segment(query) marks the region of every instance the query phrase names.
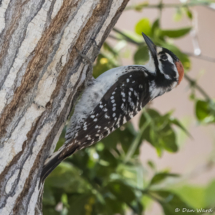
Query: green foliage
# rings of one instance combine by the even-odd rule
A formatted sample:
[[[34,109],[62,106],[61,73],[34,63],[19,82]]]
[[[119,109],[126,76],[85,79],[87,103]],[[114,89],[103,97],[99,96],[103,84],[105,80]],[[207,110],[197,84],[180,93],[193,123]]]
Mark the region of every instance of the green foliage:
[[[176,207],[180,209],[176,214],[188,214],[182,211],[183,207],[192,210],[197,207],[210,207],[215,205],[215,181],[204,187],[193,186],[185,184],[181,185],[176,183],[169,186],[167,182],[170,180],[180,180],[180,176],[167,171],[157,172],[154,162],[150,160],[145,164],[141,164],[139,157],[141,143],[150,144],[156,151],[158,156],[162,156],[164,151],[174,153],[178,151],[177,134],[175,128],[179,129],[189,136],[190,135],[186,128],[182,125],[178,119],[172,117],[172,111],[162,115],[157,110],[146,107],[142,112],[139,121],[137,131],[130,122],[122,126],[107,137],[95,145],[78,152],[59,165],[47,178],[44,189],[43,206],[43,215],[114,215],[116,214],[125,215],[129,209],[133,215],[143,215],[152,202],[159,203],[165,215],[170,215],[175,214]],[[135,32],[124,32],[114,29],[116,33],[117,44],[113,47],[109,43],[105,42],[94,66],[93,77],[97,77],[104,72],[110,69],[121,65],[120,61],[125,52],[124,47],[129,43],[135,45],[136,49],[133,56],[134,64],[145,64],[149,59],[147,47],[143,41],[141,34],[143,32],[149,36],[159,46],[165,47],[175,53],[179,58],[183,64],[185,69],[189,70],[191,66],[189,57],[171,42],[168,38],[176,39],[187,35],[191,30],[190,26],[179,29],[162,29],[160,25],[160,17],[152,23],[146,18],[140,19],[135,26]],[[192,89],[192,99],[195,103],[195,107],[196,117],[199,122],[206,124],[215,122],[215,106],[213,101],[207,98],[205,100],[196,98],[195,93],[195,88],[197,83],[190,81],[190,85]],[[181,7],[177,7],[175,19],[180,20],[184,15],[192,19],[192,12],[185,3]],[[145,8],[150,6],[146,1],[130,8],[140,11]],[[64,143],[65,128],[58,142],[56,150]],[[153,7],[161,9],[166,6],[161,3]],[[200,3],[208,4],[211,1],[199,0]]]
[[[174,16],[174,20],[176,21],[180,21],[185,14],[189,19],[193,20],[191,19],[193,19],[192,11],[188,8],[190,7],[183,6],[185,7],[176,8],[176,12]]]
[[[215,180],[213,180],[213,181],[208,184],[209,185],[201,186],[186,184],[179,185],[175,187],[174,186],[170,189],[175,193],[177,193],[178,197],[179,195],[181,199],[194,208],[207,208],[211,207],[215,205]]]
[[[78,152],[59,165],[50,175],[47,179],[45,185],[45,189],[43,202],[45,215],[53,212],[53,214],[62,214],[62,210],[66,214],[107,214],[107,215],[116,213],[125,214],[128,207],[136,214],[142,214],[145,206],[141,200],[144,196],[154,201],[154,195],[160,194],[160,190],[155,192],[151,187],[155,185],[162,184],[168,177],[178,177],[178,175],[166,172],[155,173],[152,179],[147,179],[148,182],[144,183],[143,174],[144,168],[140,163],[138,159],[140,152],[140,146],[142,142],[146,137],[151,135],[150,130],[155,129],[154,135],[152,139],[153,143],[148,140],[150,144],[154,144],[158,152],[164,150],[173,151],[177,150],[175,135],[175,131],[172,127],[174,121],[170,113],[163,115],[152,109],[147,109],[147,111],[143,111],[139,125],[139,129],[137,132],[131,123],[126,124],[112,133],[100,142],[93,146],[84,150]],[[59,212],[53,211],[53,207],[60,203],[62,208]],[[167,203],[159,201],[160,204],[167,210],[171,211]],[[153,162],[149,161],[148,164],[155,170]],[[59,144],[64,141],[63,135],[60,139]],[[156,144],[155,139],[159,140]]]
[[[179,175],[177,174],[175,174],[163,172],[164,173],[159,173],[155,174],[151,180],[150,185],[151,186],[157,184],[158,184],[168,177],[179,177]]]
[[[143,8],[147,6],[148,6],[148,2],[146,1],[140,4],[134,5],[134,8],[133,9],[139,12],[142,11]]]
[[[215,104],[212,102],[200,100],[197,100],[196,102],[196,106],[195,110],[196,112],[196,116],[197,118],[200,122],[209,123],[215,122]]]
[[[188,28],[184,28],[175,30],[161,30],[160,32],[161,36],[166,36],[172,38],[177,38],[187,35],[187,33],[189,33],[191,29],[191,27],[186,27]]]
[[[149,126],[144,130],[142,134],[142,138],[148,141],[151,145],[155,147],[160,157],[164,149],[170,152],[176,152],[178,149],[176,135],[174,130],[173,129],[172,125],[174,124],[170,118],[171,114],[172,113],[168,113],[162,116],[156,110],[152,109],[147,109],[147,111],[143,112],[143,113],[140,119],[140,125],[138,126],[141,126],[148,121],[150,122]]]
[[[142,31],[143,32],[147,35],[149,36],[151,33],[151,25],[149,19],[145,18],[141,19],[136,25],[135,28],[135,32],[140,35],[142,35]]]
[[[185,214],[183,211],[184,208],[187,209],[187,212],[192,211],[194,211],[191,213],[196,215],[197,213],[193,212],[196,210],[191,207],[185,202],[176,194],[172,192],[168,191],[160,190],[158,191],[154,191],[150,192],[150,195],[154,197],[156,200],[162,207],[165,214],[166,215],[170,215],[175,214],[175,212],[177,212],[177,214],[181,215]],[[179,209],[179,211],[175,211],[177,209]]]
[[[192,20],[193,18],[193,16],[191,10],[187,7],[185,7],[185,11],[188,18]]]

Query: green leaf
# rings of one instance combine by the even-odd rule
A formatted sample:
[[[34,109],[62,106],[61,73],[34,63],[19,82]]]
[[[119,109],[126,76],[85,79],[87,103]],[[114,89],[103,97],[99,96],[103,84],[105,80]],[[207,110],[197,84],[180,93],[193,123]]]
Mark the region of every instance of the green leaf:
[[[151,180],[150,185],[150,186],[161,183],[161,182],[167,178],[168,177],[179,177],[179,175],[178,174],[166,173],[158,173],[156,174],[155,174]]]
[[[176,152],[178,149],[176,137],[175,133],[172,127],[169,119],[170,115],[169,114],[161,116],[158,112],[152,109],[147,109],[147,111],[143,113],[140,119],[139,127],[140,126],[142,126],[144,122],[149,121],[150,125],[143,131],[142,138],[143,139],[147,140],[148,142],[154,146],[159,154],[160,155],[162,154],[162,150],[164,149],[170,152]]]
[[[148,18],[144,18],[140,20],[139,20],[136,25],[135,28],[135,32],[140,35],[142,35],[142,32],[147,35],[150,35],[151,31],[151,26],[150,22]]]
[[[189,33],[192,28],[190,27],[186,27],[188,28],[184,28],[176,30],[160,30],[161,35],[166,36],[172,38],[178,38],[184,36]]]
[[[46,215],[51,215],[49,214],[54,215],[60,215],[60,213],[55,210],[56,209],[52,207],[54,206],[50,207],[43,207],[43,213],[41,214]]]
[[[118,161],[117,160],[110,151],[111,150],[105,149],[104,150],[99,152],[99,154],[103,161],[106,161],[108,165],[115,166],[116,166]]]
[[[176,8],[176,13],[174,15],[174,20],[176,21],[180,21],[182,18],[182,14],[183,16],[182,11],[182,9],[180,8]]]
[[[173,118],[170,118],[170,122],[175,125],[177,126],[182,130],[190,137],[192,137],[188,130],[179,122],[180,121],[175,118],[171,119]]]
[[[193,15],[191,9],[190,11],[189,7],[185,7],[186,14],[188,18],[192,20],[193,19]]]
[[[205,207],[210,207],[215,205],[215,180],[214,180],[210,183],[209,183],[205,191]]]
[[[135,129],[133,125],[133,123],[126,123],[126,130],[127,128],[129,132],[134,135],[134,138],[138,133]]]
[[[178,186],[175,188],[173,188],[173,191],[179,195],[181,199],[192,207],[195,208],[201,208],[201,207],[205,208],[207,205],[205,203],[205,189],[204,187],[189,185],[184,185],[182,186]]]
[[[100,141],[103,142],[108,149],[111,148],[116,148],[116,145],[119,143],[121,143],[122,147],[125,152],[127,152],[129,148],[131,143],[133,140],[135,136],[132,129],[129,127],[132,125],[128,125],[131,123],[127,123],[120,128],[111,133],[110,135]]]
[[[48,205],[55,205],[56,203],[53,192],[51,188],[47,186],[45,186],[44,189],[43,200],[43,204]]]
[[[149,59],[148,49],[146,45],[141,45],[137,50],[134,55],[134,60],[135,64],[142,65],[144,65]]]
[[[123,182],[124,181],[118,180],[117,180],[110,182],[107,186],[107,187],[112,193],[113,194],[117,197],[118,200],[126,203],[129,204],[135,199],[135,194],[132,187],[131,187]]]
[[[178,150],[178,148],[176,136],[174,131],[169,124],[168,125],[167,124],[163,130],[159,132],[160,136],[159,142],[161,146],[163,146],[164,149],[170,152],[177,152]]]
[[[156,167],[154,162],[150,160],[148,161],[147,162],[148,166],[153,170],[156,170]]]
[[[87,214],[91,214],[93,209],[93,207],[95,203],[95,199],[96,199],[94,195],[90,193],[84,193],[86,194],[79,195],[75,195],[70,197],[68,201],[69,201],[69,205],[70,205],[69,209],[68,214],[80,215]]]
[[[183,215],[187,212],[192,210],[192,214],[196,215],[198,214],[194,211],[196,210],[192,208],[185,202],[176,194],[172,192],[168,191],[163,191],[163,190],[161,191],[150,191],[150,195],[151,195],[159,202],[162,207],[165,215],[173,215],[171,214]]]
[[[88,169],[88,163],[90,162],[91,156],[89,151],[88,148],[87,149],[81,150],[74,154],[70,157],[66,159],[66,161],[70,161],[74,166],[78,168],[82,171],[87,171]]]
[[[183,15],[185,15],[190,19],[192,20],[193,17],[192,12],[189,8],[190,7],[183,6],[185,7],[177,7],[176,9],[176,13],[174,15],[174,20],[176,21],[180,21],[182,19]]]
[[[143,124],[148,120],[155,120],[160,117],[160,116],[159,112],[154,109],[148,109],[150,108],[142,110],[145,111],[143,112],[142,112],[139,122],[139,128],[142,127]],[[146,112],[147,112],[147,113],[150,117],[150,119],[146,119],[146,115],[143,113]]]
[[[210,121],[214,119],[212,117],[211,119],[209,104],[208,102],[202,100],[198,100],[196,103],[196,108],[195,108],[197,119],[200,121],[207,121],[205,120],[209,121],[208,120]]]
[[[124,208],[124,204],[121,203],[123,202],[118,201],[114,196],[110,196],[110,195],[105,198],[105,203],[104,205],[100,205],[100,210],[104,213],[100,213],[105,215],[114,214],[123,214]]]
[[[159,36],[160,31],[159,33],[160,27],[160,20],[158,19],[156,19],[153,24],[151,30],[151,34],[153,37],[154,38],[160,37]]]
[[[68,201],[68,197],[66,193],[64,193],[61,197],[61,202],[66,206],[69,208]]]
[[[48,177],[46,180],[46,186],[52,187],[55,188],[61,188],[68,192],[82,192],[87,189],[88,185],[83,178],[80,177],[80,174],[78,170],[70,164],[66,162],[63,162],[58,166],[54,170]]]

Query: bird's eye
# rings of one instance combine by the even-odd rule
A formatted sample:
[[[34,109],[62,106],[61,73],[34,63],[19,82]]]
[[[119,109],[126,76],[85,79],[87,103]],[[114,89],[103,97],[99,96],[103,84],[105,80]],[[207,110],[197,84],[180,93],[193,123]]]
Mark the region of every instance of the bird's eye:
[[[167,60],[168,58],[166,54],[162,54],[164,55],[161,55],[160,59],[163,60]]]

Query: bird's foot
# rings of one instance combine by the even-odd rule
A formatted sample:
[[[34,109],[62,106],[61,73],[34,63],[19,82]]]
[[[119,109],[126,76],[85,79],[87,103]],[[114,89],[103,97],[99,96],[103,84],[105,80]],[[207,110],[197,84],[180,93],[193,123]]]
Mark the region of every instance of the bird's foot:
[[[90,79],[86,82],[85,86],[90,86],[94,84],[95,80],[92,76],[91,79]]]
[[[88,71],[86,75],[85,83],[85,87],[87,87],[93,84],[94,78],[92,77],[93,69],[93,62],[90,58],[83,54],[75,47],[76,50],[83,59],[88,65],[89,69],[88,67]]]
[[[92,59],[91,59],[87,56],[84,54],[83,54],[74,46],[79,55],[80,56],[81,56],[84,61],[88,64],[89,69],[88,70],[90,71],[88,71],[85,83],[85,87],[89,86],[93,84],[95,79],[92,77],[93,69],[93,63],[94,63]],[[97,56],[99,54],[100,50],[100,49],[95,39],[96,38],[90,38],[90,39],[92,42],[93,48],[92,52],[92,56]]]
[[[93,64],[92,60],[84,54],[81,53],[76,47],[77,46],[74,46],[79,55],[89,64],[90,64],[91,67]]]
[[[91,42],[92,40],[93,46],[94,47],[96,48],[96,56],[99,54],[100,50],[100,48],[97,43],[95,39],[96,38],[90,38]]]

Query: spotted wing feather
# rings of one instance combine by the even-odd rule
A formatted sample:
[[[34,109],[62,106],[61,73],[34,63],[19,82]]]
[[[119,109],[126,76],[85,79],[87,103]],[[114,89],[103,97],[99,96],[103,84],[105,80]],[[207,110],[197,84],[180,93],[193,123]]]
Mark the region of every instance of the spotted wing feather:
[[[147,79],[142,71],[137,71],[128,73],[120,77],[118,81],[109,89],[103,97],[100,102],[83,123],[82,127],[77,133],[75,138],[76,142],[77,148],[80,149],[93,144],[105,137],[113,131],[128,121],[134,116],[148,103],[150,99],[149,92],[149,88]],[[71,141],[75,141],[70,139],[69,133],[67,133],[66,138],[67,139],[66,143],[71,143]]]
[[[150,100],[149,86],[149,82],[143,71],[134,71],[122,75],[116,83],[112,85],[102,98],[100,102],[83,122],[78,131],[74,135],[74,131],[71,129],[67,129],[66,138],[66,142],[63,147],[61,151],[54,155],[53,154],[49,163],[49,158],[43,169],[41,176],[41,181],[43,181],[47,176],[60,162],[73,153],[78,150],[84,148],[93,144],[97,142],[108,135],[113,131],[128,121],[140,111]]]

